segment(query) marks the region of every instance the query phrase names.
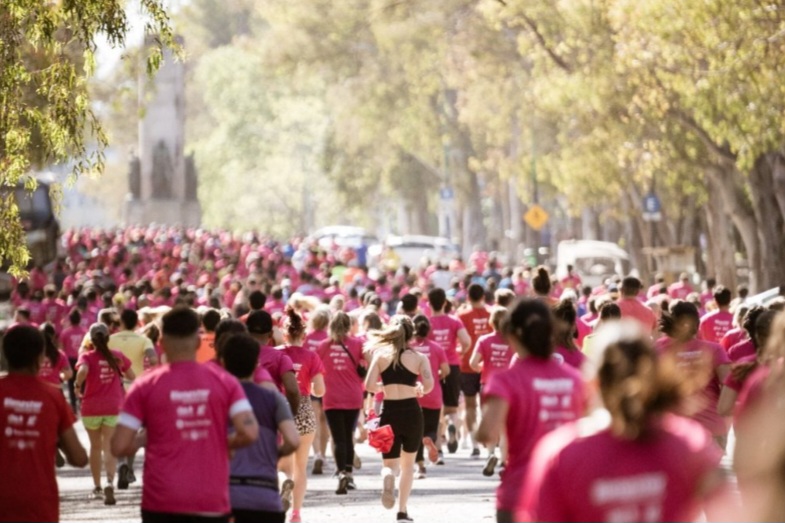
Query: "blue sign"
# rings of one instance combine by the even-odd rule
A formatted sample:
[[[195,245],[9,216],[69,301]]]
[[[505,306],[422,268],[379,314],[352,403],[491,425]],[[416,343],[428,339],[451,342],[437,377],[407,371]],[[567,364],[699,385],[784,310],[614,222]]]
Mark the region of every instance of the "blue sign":
[[[655,193],[651,192],[645,196],[643,203],[643,207],[644,213],[649,214],[657,214],[661,212],[661,203],[659,199]]]
[[[447,201],[455,199],[454,198],[454,191],[452,187],[444,187],[440,189],[440,196],[441,200]]]

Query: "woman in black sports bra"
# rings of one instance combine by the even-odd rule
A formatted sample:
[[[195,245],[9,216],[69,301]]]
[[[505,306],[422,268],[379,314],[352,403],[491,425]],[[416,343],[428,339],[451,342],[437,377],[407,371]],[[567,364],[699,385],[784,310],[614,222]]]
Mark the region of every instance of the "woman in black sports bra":
[[[383,454],[383,482],[382,505],[390,510],[395,504],[395,475],[400,475],[397,522],[409,523],[413,521],[407,514],[407,503],[413,483],[415,458],[423,437],[423,416],[417,398],[433,389],[434,381],[428,358],[409,348],[414,329],[411,321],[407,316],[397,315],[391,319],[389,328],[376,334],[373,341],[376,348],[365,383],[366,389],[372,393],[379,390],[378,381],[381,377],[384,398],[380,426],[390,425],[394,435],[394,443],[389,452]]]

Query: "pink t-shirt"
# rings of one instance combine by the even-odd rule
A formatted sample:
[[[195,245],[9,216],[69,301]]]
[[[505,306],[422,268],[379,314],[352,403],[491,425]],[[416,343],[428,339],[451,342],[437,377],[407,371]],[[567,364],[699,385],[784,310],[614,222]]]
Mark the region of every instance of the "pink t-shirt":
[[[328,338],[328,333],[324,330],[318,330],[307,334],[302,345],[310,350],[315,351],[319,348],[323,341]]]
[[[754,368],[751,373],[747,375],[744,380],[740,380],[734,377],[733,371],[729,372],[724,381],[723,385],[739,393],[742,390],[747,379],[754,373]],[[735,362],[735,364],[744,365],[755,362],[757,359],[757,355],[750,355],[742,358]]]
[[[746,339],[732,346],[727,352],[729,359],[733,362],[737,362],[745,357],[756,354],[756,348],[751,339]]]
[[[294,371],[292,360],[283,351],[267,346],[260,346],[259,362],[256,373],[254,375],[254,380],[258,383],[263,381],[262,369],[267,371],[278,388],[283,391],[283,386],[282,377],[285,373]]]
[[[718,310],[707,314],[701,319],[699,331],[699,335],[701,339],[715,343],[719,343],[730,329],[731,330],[733,323],[733,316],[729,311]]]
[[[480,337],[474,350],[481,355],[482,367],[480,381],[482,385],[488,384],[492,376],[497,373],[508,369],[513,356],[513,351],[506,339],[502,334],[495,332]]]
[[[362,340],[349,336],[344,341],[342,345],[326,338],[317,349],[317,353],[323,363],[325,387],[325,393],[322,399],[324,410],[339,409],[353,410],[362,408],[364,388],[364,381],[358,374],[356,368],[358,364],[363,364],[364,360],[362,356]]]
[[[83,366],[87,367],[88,371],[84,386],[81,411],[82,416],[115,416],[119,413],[124,394],[121,376],[116,372],[102,354],[93,349],[81,354],[76,365],[77,370]],[[131,361],[119,351],[110,350],[116,360],[119,368],[123,373],[131,367]]]
[[[192,514],[208,513],[227,514],[230,510],[228,486],[229,466],[229,454],[227,444],[227,431],[229,419],[239,413],[252,410],[238,380],[217,365],[201,364],[194,361],[161,365],[140,378],[131,386],[118,423],[133,430],[146,426],[147,434],[142,500],[143,510],[169,513]]]
[[[309,396],[311,389],[311,383],[314,377],[325,372],[321,358],[314,352],[302,346],[294,346],[288,345],[276,350],[282,350],[291,360],[298,383],[301,396]]]
[[[580,370],[587,357],[578,349],[572,350],[558,345],[554,350],[553,356],[556,360],[573,367]]]
[[[77,359],[79,355],[78,352],[82,342],[85,337],[87,330],[78,324],[77,326],[71,326],[62,331],[59,337],[61,343],[62,349],[66,356],[73,359]]]
[[[494,374],[482,393],[484,398],[498,398],[506,402],[509,408],[506,420],[506,434],[510,445],[507,466],[497,493],[497,510],[515,510],[520,502],[519,490],[525,478],[532,449],[541,436],[563,424],[575,420],[582,414],[585,404],[585,394],[579,373],[574,368],[560,364],[553,358],[543,359],[526,357],[513,364],[511,368]]]
[[[734,345],[743,341],[748,337],[746,330],[739,328],[733,328],[726,333],[719,342],[723,348],[727,351]]]
[[[531,477],[527,488],[532,488],[539,483],[531,508],[531,516],[538,521],[647,521],[670,522],[695,520],[699,513],[698,487],[707,475],[718,466],[722,453],[709,434],[694,422],[677,416],[668,415],[654,425],[646,436],[636,440],[619,439],[606,429],[590,436],[580,437],[555,452],[544,447],[550,442],[544,438],[534,453],[546,452],[551,454],[539,479]],[[536,454],[532,459],[536,463],[539,458]]]
[[[725,421],[717,412],[717,406],[721,388],[721,384],[717,376],[716,369],[722,365],[729,365],[731,362],[727,354],[719,344],[696,339],[691,340],[686,343],[677,345],[671,338],[664,337],[656,341],[656,347],[659,353],[662,354],[674,348],[678,365],[694,368],[699,371],[706,364],[710,365],[711,374],[703,390],[695,398],[696,402],[703,407],[695,414],[691,418],[698,422],[714,435],[723,436],[727,434],[728,427]]]
[[[432,316],[430,320],[431,328],[428,338],[439,344],[445,352],[448,359],[449,365],[460,365],[460,357],[456,349],[457,341],[457,333],[465,327],[460,320],[447,315]]]
[[[419,403],[422,408],[435,410],[441,408],[443,404],[441,381],[439,377],[440,366],[445,363],[449,365],[446,354],[439,344],[431,340],[415,338],[410,347],[428,358],[434,380],[434,388],[427,394],[418,399]]]
[[[578,336],[576,339],[576,343],[579,349],[583,347],[583,341],[585,337],[592,333],[592,327],[586,322],[581,318],[576,318],[576,327]]]
[[[617,302],[620,309],[622,318],[631,318],[639,322],[647,332],[654,332],[657,327],[657,319],[655,314],[650,308],[643,304],[636,298],[620,298]]]
[[[772,370],[767,366],[761,365],[752,372],[745,381],[739,394],[734,415],[734,421],[736,421],[754,409],[764,392],[764,386]],[[734,428],[737,433],[741,431],[738,422]]]
[[[38,377],[47,382],[57,386],[61,385],[60,373],[70,368],[70,364],[64,352],[60,349],[56,362],[53,364],[46,356],[39,370]]]

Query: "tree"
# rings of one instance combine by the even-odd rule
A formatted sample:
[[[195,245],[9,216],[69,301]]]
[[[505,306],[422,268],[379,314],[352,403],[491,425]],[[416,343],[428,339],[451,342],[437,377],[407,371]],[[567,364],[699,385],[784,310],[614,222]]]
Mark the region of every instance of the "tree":
[[[91,109],[88,81],[93,72],[97,36],[102,33],[112,46],[123,46],[129,28],[123,0],[87,0],[54,2],[42,0],[4,0],[0,5],[0,187],[12,188],[23,182],[28,189],[34,189],[37,183],[30,170],[54,163],[71,163],[71,182],[84,173],[102,172],[107,138],[100,122]],[[0,265],[8,264],[13,274],[23,273],[29,259],[24,233],[12,191],[5,190],[0,196]],[[156,35],[159,45],[152,47],[147,58],[148,72],[153,73],[161,63],[163,46],[175,47],[173,33],[162,0],[139,0],[146,15],[145,30]]]

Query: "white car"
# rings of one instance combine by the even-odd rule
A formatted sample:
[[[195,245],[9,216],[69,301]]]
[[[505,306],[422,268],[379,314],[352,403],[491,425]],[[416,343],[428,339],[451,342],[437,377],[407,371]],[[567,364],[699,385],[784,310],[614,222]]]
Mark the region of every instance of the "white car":
[[[319,245],[324,248],[329,248],[334,244],[341,247],[358,248],[364,245],[367,247],[378,243],[378,239],[361,227],[339,225],[324,227],[319,229],[309,236],[310,239],[318,241]]]
[[[437,262],[447,265],[456,256],[461,254],[459,247],[446,238],[434,236],[416,235],[405,235],[401,236],[389,236],[385,243],[372,246],[369,250],[369,256],[372,265],[377,263],[385,245],[394,251],[400,260],[400,264],[413,268],[419,268],[426,259],[432,262]]]

